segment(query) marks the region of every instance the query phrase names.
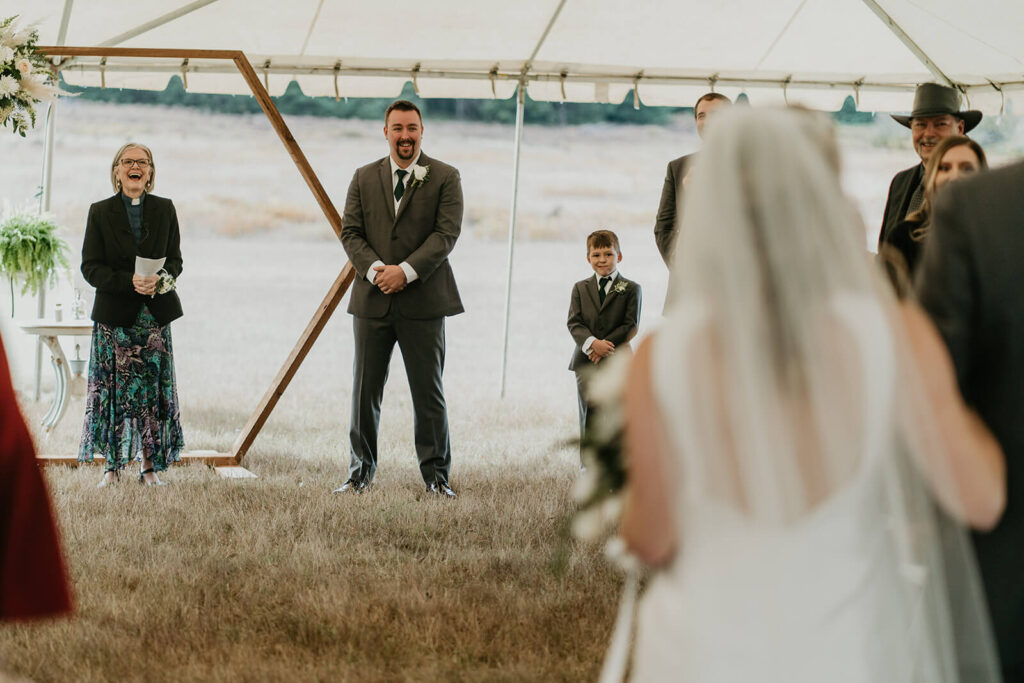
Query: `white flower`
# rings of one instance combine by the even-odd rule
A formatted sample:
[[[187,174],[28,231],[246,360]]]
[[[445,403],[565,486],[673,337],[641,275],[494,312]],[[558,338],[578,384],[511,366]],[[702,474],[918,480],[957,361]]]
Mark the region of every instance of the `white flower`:
[[[430,165],[425,165],[416,164],[412,170],[412,186],[417,187],[425,182],[429,179]]]
[[[35,101],[54,101],[59,93],[57,88],[46,83],[43,77],[31,75],[23,78],[20,85],[21,89]]]
[[[15,50],[3,44],[0,48],[0,63],[7,63],[13,61],[15,57]]]
[[[25,44],[35,36],[35,26],[30,26],[23,29],[13,36],[12,41],[15,46],[20,46]]]
[[[572,488],[572,498],[578,503],[582,503],[588,500],[595,493],[600,482],[600,476],[596,467],[591,466],[584,470],[576,480]]]
[[[16,66],[19,71],[22,75],[26,75],[30,73],[32,69],[32,63],[27,59],[23,58],[17,61]]]
[[[612,290],[617,293],[621,293],[625,292],[628,286],[627,282],[620,278],[616,280],[616,282]]]
[[[18,80],[12,76],[6,75],[4,76],[0,76],[0,98],[11,96],[18,90],[19,86]]]

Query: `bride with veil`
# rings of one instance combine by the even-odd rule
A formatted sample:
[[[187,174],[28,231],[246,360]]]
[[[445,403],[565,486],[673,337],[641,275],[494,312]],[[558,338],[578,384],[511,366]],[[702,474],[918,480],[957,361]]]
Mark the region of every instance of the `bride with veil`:
[[[626,387],[626,440],[629,480],[621,530],[628,546],[647,563],[659,567],[641,601],[632,672],[637,681],[921,682],[999,681],[998,666],[973,556],[962,524],[988,529],[999,519],[1006,499],[1003,454],[984,424],[962,403],[946,350],[930,322],[914,304],[897,302],[865,253],[863,225],[839,186],[838,156],[830,120],[808,111],[736,108],[714,122],[688,188],[664,326],[637,350]]]

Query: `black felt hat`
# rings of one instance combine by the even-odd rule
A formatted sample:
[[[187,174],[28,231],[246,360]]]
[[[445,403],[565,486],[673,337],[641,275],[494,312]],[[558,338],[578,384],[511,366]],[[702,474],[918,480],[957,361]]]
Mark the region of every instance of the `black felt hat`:
[[[925,83],[916,88],[912,113],[908,115],[891,115],[894,120],[909,128],[911,119],[921,117],[939,116],[945,114],[952,115],[964,121],[964,133],[968,132],[978,125],[982,118],[982,112],[975,110],[960,111],[960,94],[956,89],[933,83]]]

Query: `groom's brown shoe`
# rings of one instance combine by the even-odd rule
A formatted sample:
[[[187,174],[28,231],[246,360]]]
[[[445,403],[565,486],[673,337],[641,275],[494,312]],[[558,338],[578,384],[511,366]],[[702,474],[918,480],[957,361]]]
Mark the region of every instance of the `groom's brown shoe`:
[[[436,482],[427,484],[426,488],[427,492],[433,494],[450,499],[455,499],[457,496],[451,487],[445,482]]]
[[[351,478],[332,492],[336,494],[350,492],[360,494],[369,488],[369,483],[363,480],[355,479]]]

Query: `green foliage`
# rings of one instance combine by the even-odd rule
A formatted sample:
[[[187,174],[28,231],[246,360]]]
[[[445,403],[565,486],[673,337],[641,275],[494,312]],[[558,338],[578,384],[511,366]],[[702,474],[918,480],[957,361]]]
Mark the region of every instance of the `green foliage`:
[[[874,120],[874,114],[870,112],[857,111],[855,100],[852,96],[847,96],[840,110],[832,114],[833,119],[837,124],[846,125],[862,125],[871,124]]]
[[[0,20],[0,127],[10,128],[15,134],[25,137],[27,130],[35,126],[36,120],[35,104],[54,94],[47,82],[50,77],[49,65],[45,58],[37,49],[38,31],[33,27],[18,29],[17,15]]]
[[[58,226],[46,217],[25,212],[12,215],[0,225],[0,271],[11,279],[12,311],[13,315],[13,288],[18,279],[23,281],[21,293],[37,294],[48,284],[55,285],[59,269],[68,272],[70,265],[67,255],[69,245],[57,234]]]
[[[180,77],[173,75],[163,91],[81,88],[64,85],[65,90],[78,93],[80,99],[115,103],[160,105],[196,108],[227,114],[260,113],[260,108],[253,96],[193,93],[186,92]],[[631,93],[619,104],[540,102],[527,97],[524,119],[530,124],[553,125],[572,125],[605,122],[629,124],[663,124],[669,122],[673,107],[643,107],[633,110]],[[352,98],[310,97],[303,94],[297,82],[291,81],[283,95],[273,98],[281,114],[371,120],[379,120],[392,98]],[[410,81],[405,86],[400,96],[416,103],[430,120],[451,120],[514,123],[516,107],[514,95],[504,100],[428,98],[418,98]]]

